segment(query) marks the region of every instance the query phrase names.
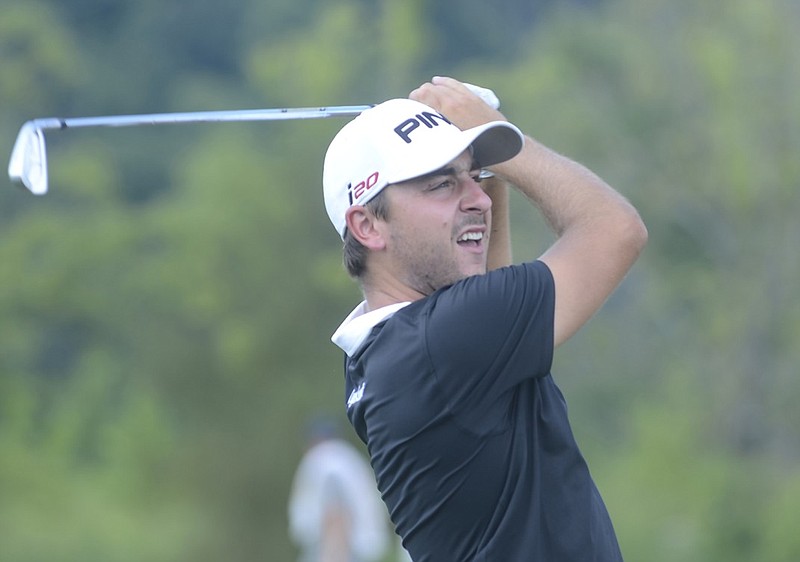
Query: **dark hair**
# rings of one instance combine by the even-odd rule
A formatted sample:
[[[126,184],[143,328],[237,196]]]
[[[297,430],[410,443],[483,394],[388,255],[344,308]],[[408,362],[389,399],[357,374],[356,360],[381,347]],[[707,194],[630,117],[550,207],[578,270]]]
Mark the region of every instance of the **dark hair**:
[[[368,251],[347,229],[344,235],[343,260],[345,268],[349,275],[356,279],[361,279],[366,272],[366,262]],[[383,190],[364,206],[377,218],[384,220],[388,219],[388,203],[384,195],[385,191]]]

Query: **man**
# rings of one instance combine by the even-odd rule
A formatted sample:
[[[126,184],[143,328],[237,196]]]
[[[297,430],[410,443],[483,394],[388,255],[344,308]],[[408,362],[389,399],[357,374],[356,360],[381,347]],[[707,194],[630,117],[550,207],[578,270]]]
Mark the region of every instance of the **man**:
[[[326,210],[344,242],[345,266],[360,284],[365,298],[332,337],[345,352],[347,415],[360,438],[367,444],[379,488],[397,530],[414,561],[617,561],[621,556],[610,518],[572,435],[563,398],[550,373],[554,348],[570,338],[600,307],[625,276],[646,242],[647,232],[634,207],[590,171],[526,136],[454,78],[436,77],[411,93],[409,100],[391,100],[366,111],[345,126],[332,141],[326,154],[323,178]],[[538,208],[556,235],[556,241],[537,261],[511,266],[507,184],[513,185]],[[495,177],[481,181],[486,167]]]
[[[389,545],[389,526],[375,486],[375,480],[368,464],[355,448],[340,437],[334,422],[326,418],[317,418],[310,426],[308,448],[298,466],[293,479],[288,509],[290,535],[301,551],[299,562],[377,562],[386,552]]]

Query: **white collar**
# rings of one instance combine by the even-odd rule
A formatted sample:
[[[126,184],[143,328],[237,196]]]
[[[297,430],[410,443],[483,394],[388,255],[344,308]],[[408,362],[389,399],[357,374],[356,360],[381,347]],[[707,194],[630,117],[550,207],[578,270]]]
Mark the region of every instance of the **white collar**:
[[[410,304],[410,302],[402,302],[382,307],[372,311],[367,311],[367,304],[364,300],[354,309],[342,323],[331,338],[332,342],[342,349],[351,358],[359,349],[364,342],[374,326],[391,316],[399,310]]]

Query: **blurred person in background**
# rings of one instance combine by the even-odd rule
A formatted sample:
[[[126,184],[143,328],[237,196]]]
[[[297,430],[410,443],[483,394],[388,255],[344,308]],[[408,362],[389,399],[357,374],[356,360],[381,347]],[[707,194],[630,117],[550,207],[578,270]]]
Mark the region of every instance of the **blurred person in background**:
[[[381,501],[370,466],[360,452],[350,443],[339,437],[338,429],[334,421],[324,416],[312,421],[309,428],[308,447],[295,472],[288,507],[290,536],[300,550],[299,562],[372,562],[383,560],[389,550],[391,532],[385,508]]]

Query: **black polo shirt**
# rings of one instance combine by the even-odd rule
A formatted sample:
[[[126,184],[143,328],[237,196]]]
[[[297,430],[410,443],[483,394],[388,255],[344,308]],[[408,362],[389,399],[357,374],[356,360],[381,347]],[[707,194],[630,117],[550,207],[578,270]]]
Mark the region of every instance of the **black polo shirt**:
[[[349,353],[345,360],[347,415],[369,451],[378,486],[403,543],[415,562],[620,561],[621,556],[610,518],[570,429],[565,401],[550,374],[553,352],[554,282],[545,263],[538,261],[467,278],[426,298],[361,315],[355,310],[333,337]]]

